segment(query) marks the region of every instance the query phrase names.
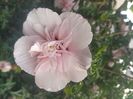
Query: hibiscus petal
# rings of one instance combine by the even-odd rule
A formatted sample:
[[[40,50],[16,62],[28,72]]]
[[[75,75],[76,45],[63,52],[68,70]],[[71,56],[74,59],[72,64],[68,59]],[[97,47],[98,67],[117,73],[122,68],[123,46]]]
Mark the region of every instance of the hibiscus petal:
[[[54,30],[55,27],[61,23],[61,19],[59,15],[55,12],[52,11],[52,10],[45,8],[39,8],[37,9],[33,9],[28,15],[26,20],[23,25],[23,31],[25,35],[37,35],[46,36],[45,31],[45,27],[47,27],[49,33],[50,32],[52,31],[50,30]]]
[[[92,40],[93,34],[92,34],[90,25],[87,20],[82,17],[81,15],[71,12],[65,12],[60,15],[63,21],[66,19],[69,20],[69,25],[71,30],[72,31],[68,33],[72,33],[72,43],[71,43],[69,48],[70,50],[73,49],[77,48],[82,49],[87,47],[90,43]]]
[[[74,52],[73,52],[75,56],[78,60],[78,61],[83,67],[83,68],[87,69],[91,66],[92,58],[91,52],[90,51],[88,46],[87,48],[85,48],[81,50]]]
[[[73,55],[62,54],[64,55],[61,57],[63,57],[63,61],[64,71],[66,74],[68,78],[69,79],[74,82],[79,82],[86,78],[87,76],[87,70],[83,68],[82,67],[82,66]]]
[[[30,74],[34,75],[34,70],[37,64],[36,62],[36,58],[32,57],[31,56],[29,52],[30,49],[33,44],[37,41],[42,40],[42,38],[38,36],[25,36],[21,37],[15,44],[14,49],[14,57],[17,64],[18,65],[26,72]]]
[[[55,67],[56,67],[56,64],[53,65],[49,62],[51,61],[47,61],[43,63],[42,63],[38,69],[37,70],[35,74],[35,81],[38,87],[41,87],[39,88],[44,89],[48,91],[55,92],[56,92],[64,88],[67,84],[68,83],[70,82],[66,77],[63,72],[58,71]]]
[[[26,35],[35,35],[36,33],[32,26],[30,22],[26,21],[23,23],[23,33]]]
[[[57,40],[62,40],[68,36],[70,35],[68,34],[72,35],[70,34],[71,30],[69,24],[69,19],[68,21],[67,19],[63,21],[59,27],[59,28],[56,34],[54,35],[59,39]]]

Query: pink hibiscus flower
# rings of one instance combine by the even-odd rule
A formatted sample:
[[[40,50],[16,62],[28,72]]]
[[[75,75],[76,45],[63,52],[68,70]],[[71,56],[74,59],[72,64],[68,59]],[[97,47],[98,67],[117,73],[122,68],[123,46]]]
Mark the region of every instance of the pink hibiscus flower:
[[[56,8],[57,7],[60,9],[62,9],[62,11],[68,11],[72,10],[72,9],[76,3],[75,4],[74,0],[55,0],[54,4]]]
[[[25,36],[22,36],[16,43],[14,49],[14,55],[16,63],[26,72],[30,74],[35,76],[35,81],[38,87],[42,89],[44,89],[48,91],[54,92],[58,91],[62,89],[71,81],[75,82],[79,82],[83,80],[87,75],[87,69],[90,67],[91,63],[91,54],[88,45],[91,41],[93,36],[91,30],[90,24],[80,15],[75,13],[69,12],[65,12],[60,15],[59,15],[51,10],[46,8],[39,8],[31,11],[28,15],[26,20],[23,25],[23,32]]]

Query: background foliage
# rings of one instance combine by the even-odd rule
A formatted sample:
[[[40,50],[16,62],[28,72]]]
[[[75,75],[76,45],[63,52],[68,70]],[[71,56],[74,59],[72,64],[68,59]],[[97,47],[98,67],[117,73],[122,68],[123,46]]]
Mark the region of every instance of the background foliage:
[[[120,15],[120,11],[125,9],[127,1],[121,8],[116,11],[113,10],[113,4],[115,4],[115,0],[80,0],[79,10],[75,12],[77,12],[84,16],[90,23],[92,27],[92,30],[94,34],[93,40],[90,46],[91,51],[93,56],[93,60],[91,68],[88,71],[88,77],[83,81],[79,83],[72,83],[68,84],[66,88],[58,93],[54,93],[46,92],[45,90],[41,90],[35,85],[34,81],[34,77],[25,73],[25,72],[20,70],[20,68],[16,66],[13,56],[13,49],[15,41],[22,35],[22,25],[26,17],[28,12],[34,8],[41,7],[46,7],[58,12],[58,14],[62,12],[54,7],[54,0],[0,0],[0,60],[6,60],[12,63],[13,69],[9,72],[6,73],[0,72],[0,99],[122,99],[124,93],[124,89],[129,88],[133,88],[133,82],[132,78],[122,73],[122,70],[126,69],[127,67],[133,59],[133,50],[128,48],[128,44],[131,38],[133,38],[133,32],[129,30],[127,36],[123,36],[123,32],[120,27],[121,27],[122,21],[125,16]],[[115,59],[113,58],[112,51],[120,48],[123,47],[127,50],[123,56],[119,57],[125,61],[123,63],[119,63],[119,58]],[[131,91],[125,99],[133,99],[133,93]],[[112,67],[107,64],[112,61],[114,64]],[[130,26],[133,24],[129,23],[124,23]],[[112,26],[114,26],[114,29],[112,33]]]

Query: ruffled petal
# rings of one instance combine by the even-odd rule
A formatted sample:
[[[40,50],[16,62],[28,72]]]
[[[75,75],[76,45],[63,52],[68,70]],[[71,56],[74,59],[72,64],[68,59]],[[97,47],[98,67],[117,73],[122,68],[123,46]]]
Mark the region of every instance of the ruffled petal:
[[[93,35],[91,31],[91,27],[87,20],[82,17],[81,15],[71,12],[65,12],[60,15],[63,21],[65,21],[67,19],[69,22],[69,24],[71,32],[69,32],[68,35],[71,33],[72,33],[72,41],[69,48],[70,50],[73,49],[78,49],[76,48],[81,49],[86,48],[90,43],[92,40]]]
[[[35,81],[38,87],[42,89],[44,89],[51,92],[56,92],[64,88],[67,84],[68,82],[69,84],[70,80],[68,80],[64,74],[64,72],[57,71],[59,70],[56,68],[56,63],[54,62],[53,66],[52,64],[49,60],[47,61],[46,61],[40,65],[38,69],[36,70],[35,77]]]
[[[69,22],[70,24],[69,20],[65,19],[67,20],[64,20],[58,28],[59,29],[55,32],[57,33],[54,33],[55,37],[59,40],[64,40],[64,38],[67,38],[70,34],[71,36],[71,31],[70,26]]]
[[[63,67],[64,65],[63,69],[64,67],[64,72],[65,72],[68,78],[69,79],[74,82],[79,82],[86,78],[87,76],[87,69],[84,69],[83,67],[73,55],[63,54],[62,58],[63,56]]]
[[[14,55],[15,61],[17,64],[19,66],[26,72],[30,74],[34,75],[34,70],[37,64],[36,59],[37,58],[31,57],[31,56],[29,52],[30,49],[33,44],[37,41],[42,40],[42,38],[38,36],[24,36],[19,39],[18,40],[15,44],[14,49]]]
[[[91,66],[92,58],[92,57],[89,47],[88,47],[86,48],[85,48],[81,50],[74,52],[73,52],[75,57],[76,57],[78,61],[83,67],[83,68],[87,69]]]
[[[59,15],[57,13],[52,11],[52,10],[45,8],[40,8],[36,9],[33,9],[28,15],[26,20],[23,25],[23,31],[25,35],[40,35],[44,37],[48,35],[49,36],[50,34],[49,35],[44,32],[46,32],[45,27],[46,29],[47,27],[48,33],[51,33],[53,31],[55,27],[59,25],[61,23],[61,19]]]

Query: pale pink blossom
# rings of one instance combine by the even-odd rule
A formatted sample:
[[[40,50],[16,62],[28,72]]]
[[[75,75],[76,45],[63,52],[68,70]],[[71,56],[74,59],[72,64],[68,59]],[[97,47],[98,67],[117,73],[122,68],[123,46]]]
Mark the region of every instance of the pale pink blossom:
[[[3,72],[9,72],[12,68],[11,63],[6,61],[0,61],[0,70]]]
[[[28,15],[26,20],[23,25],[23,30],[24,36],[21,37],[16,43],[14,49],[14,55],[16,63],[26,72],[35,76],[35,81],[38,87],[45,90],[54,92],[58,91],[62,89],[71,81],[75,82],[79,82],[86,78],[87,76],[87,69],[90,67],[92,58],[91,59],[91,54],[89,49],[88,46],[92,40],[92,34],[90,25],[87,20],[82,17],[81,15],[71,12],[65,12],[60,15],[59,15],[51,10],[46,8],[39,8],[31,11]]]
[[[74,0],[55,0],[54,4],[55,6],[56,7],[60,9],[62,9],[62,11],[71,11],[73,7],[77,10],[78,8],[78,6],[79,2],[75,3],[77,2],[74,2]],[[74,6],[75,6],[76,7],[74,7]]]

